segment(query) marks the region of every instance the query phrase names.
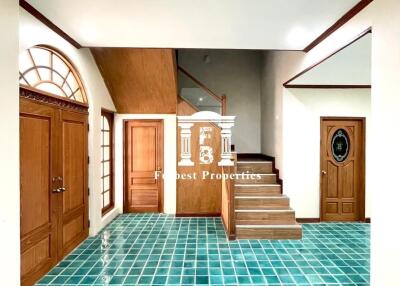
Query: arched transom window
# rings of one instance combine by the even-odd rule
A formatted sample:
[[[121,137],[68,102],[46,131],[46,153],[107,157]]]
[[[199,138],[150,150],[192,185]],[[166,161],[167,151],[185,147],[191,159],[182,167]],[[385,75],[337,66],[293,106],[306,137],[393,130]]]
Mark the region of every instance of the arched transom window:
[[[84,103],[87,103],[87,98],[78,74],[70,62],[60,53],[54,50],[44,46],[35,46],[24,51],[20,56],[19,62],[20,78],[20,84],[38,89],[52,94],[72,100]]]

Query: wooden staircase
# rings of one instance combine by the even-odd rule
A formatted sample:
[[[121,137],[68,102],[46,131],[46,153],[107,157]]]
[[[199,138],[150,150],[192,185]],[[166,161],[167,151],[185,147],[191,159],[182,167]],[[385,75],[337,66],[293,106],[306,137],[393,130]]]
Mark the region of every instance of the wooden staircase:
[[[281,193],[281,185],[278,183],[277,176],[273,171],[273,166],[272,162],[259,160],[255,161],[246,160],[237,162],[237,174],[258,174],[257,178],[237,178],[234,183],[235,209],[235,219],[236,237],[239,239],[302,239],[302,226],[296,223],[295,212],[290,207],[289,198]]]

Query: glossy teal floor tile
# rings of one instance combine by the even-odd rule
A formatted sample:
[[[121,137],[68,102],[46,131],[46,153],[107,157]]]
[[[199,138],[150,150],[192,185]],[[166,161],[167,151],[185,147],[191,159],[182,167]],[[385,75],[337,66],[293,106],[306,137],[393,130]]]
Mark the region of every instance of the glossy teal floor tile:
[[[303,240],[249,240],[227,241],[220,218],[176,218],[170,215],[148,214],[121,215],[106,227],[100,234],[85,241],[36,284],[39,285],[161,285],[263,285],[282,286],[329,285],[364,286],[369,285],[370,271],[370,228],[369,224],[353,223],[327,223],[303,225]]]

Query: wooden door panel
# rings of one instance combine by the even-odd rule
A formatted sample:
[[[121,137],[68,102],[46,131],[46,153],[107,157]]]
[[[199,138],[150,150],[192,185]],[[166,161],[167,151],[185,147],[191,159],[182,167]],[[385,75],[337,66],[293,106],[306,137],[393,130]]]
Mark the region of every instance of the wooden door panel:
[[[354,193],[354,179],[355,181],[354,172],[354,162],[350,162],[350,163],[344,166],[343,165],[342,172],[342,198],[348,198],[352,199],[357,195],[355,194]]]
[[[68,111],[61,111],[61,131],[62,129],[61,140],[62,152],[61,156],[63,179],[63,186],[65,190],[62,194],[61,210],[59,232],[59,246],[61,257],[65,256],[69,251],[75,247],[88,236],[88,210],[87,201],[88,197],[87,170],[88,159],[87,154],[87,115]]]
[[[51,152],[50,148],[51,126],[51,118],[22,115],[20,119],[21,136],[20,140],[21,144],[21,149],[20,153],[21,159],[24,163],[21,167],[21,186],[23,191],[21,193],[21,208],[25,219],[21,221],[21,235],[23,236],[36,229],[41,226],[48,224],[51,220],[50,215],[51,186],[50,185],[50,166]]]
[[[52,179],[56,173],[54,160],[56,160],[56,147],[52,142],[54,135],[57,114],[55,109],[32,102],[28,100],[21,100],[20,105],[20,201],[21,219],[20,224],[21,234],[21,280],[23,285],[31,285],[52,267],[57,263],[57,235],[56,231],[57,221],[56,210],[55,206],[56,200],[56,195],[51,192],[55,185]]]
[[[327,221],[353,221],[362,220],[364,216],[364,155],[365,150],[364,141],[364,124],[363,120],[357,119],[344,119],[336,118],[334,119],[323,119],[321,122],[321,219]],[[336,146],[334,143],[336,138],[341,138]],[[334,144],[338,149],[333,151]]]
[[[63,213],[64,215],[73,210],[84,205],[86,192],[85,189],[85,178],[82,173],[87,163],[87,160],[85,146],[85,132],[87,132],[85,122],[77,121],[63,121],[63,170],[64,186],[67,190],[63,195]]]
[[[327,184],[327,198],[338,198],[338,167],[333,164],[330,162],[328,162],[327,173],[327,179],[328,177]]]
[[[156,179],[154,173],[162,171],[163,163],[163,125],[161,120],[133,120],[125,122],[125,197],[124,208],[126,212],[157,212],[162,211],[162,178]]]

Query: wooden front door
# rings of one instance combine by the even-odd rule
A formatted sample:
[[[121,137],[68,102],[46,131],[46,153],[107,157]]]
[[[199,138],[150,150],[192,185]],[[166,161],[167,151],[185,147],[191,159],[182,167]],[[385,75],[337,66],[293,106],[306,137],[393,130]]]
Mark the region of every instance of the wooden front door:
[[[51,143],[55,137],[57,125],[57,114],[54,108],[22,100],[20,106],[20,207],[21,263],[21,278],[23,285],[31,285],[57,263],[57,196],[53,191],[58,183],[55,178],[57,173],[57,146]]]
[[[326,221],[357,221],[365,219],[365,197],[364,193],[365,185],[365,128],[364,119],[340,118],[321,118],[321,166],[321,220]]]
[[[163,212],[163,182],[162,178],[163,164],[163,120],[130,120],[125,122],[125,184],[124,207],[124,212]],[[160,175],[156,179],[156,174]]]
[[[87,112],[69,111],[54,104],[40,102],[33,99],[20,98],[20,172],[21,216],[20,220],[21,230],[21,280],[23,285],[32,285],[75,247],[88,236],[87,179]],[[35,98],[36,93],[30,93],[30,97]],[[39,95],[42,99],[44,95]]]

